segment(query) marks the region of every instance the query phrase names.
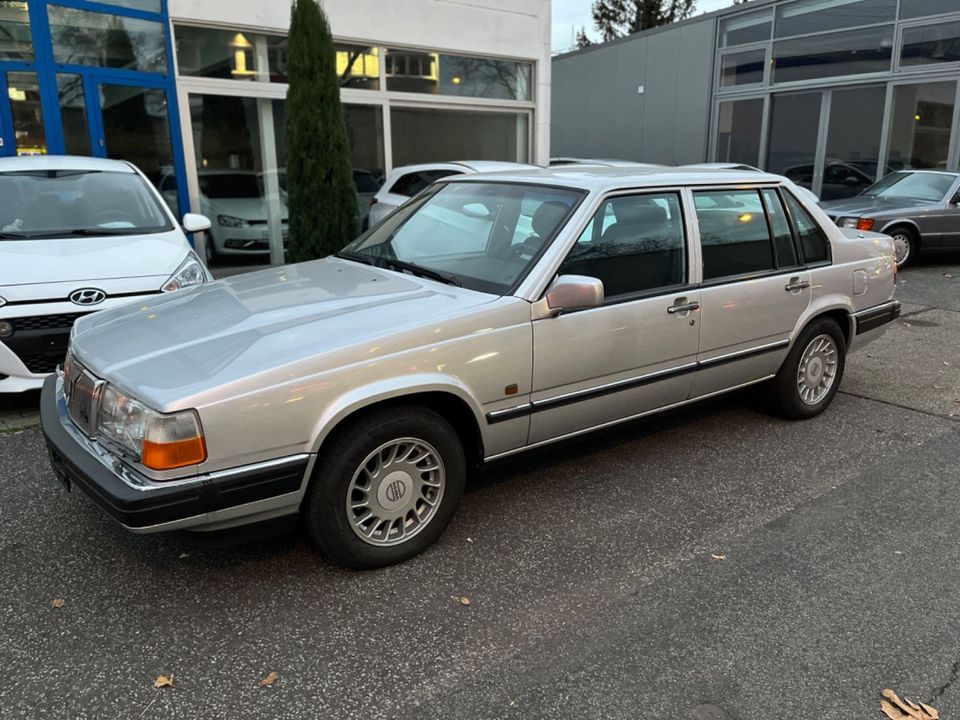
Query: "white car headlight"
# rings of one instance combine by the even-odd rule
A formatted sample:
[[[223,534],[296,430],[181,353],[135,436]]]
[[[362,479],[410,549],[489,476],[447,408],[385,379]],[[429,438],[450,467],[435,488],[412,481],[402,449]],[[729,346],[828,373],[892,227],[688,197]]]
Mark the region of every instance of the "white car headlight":
[[[843,228],[856,229],[858,222],[859,218],[855,217],[842,217],[839,222],[838,225]]]
[[[205,268],[197,256],[192,251],[166,282],[162,285],[161,290],[164,292],[169,292],[205,283],[209,279]]]
[[[195,411],[189,410],[166,414],[156,412],[110,385],[105,385],[101,393],[97,427],[99,436],[108,446],[112,445],[145,466],[155,470],[168,470],[203,463],[207,456],[204,438],[198,415]]]
[[[217,218],[220,225],[225,227],[238,228],[247,228],[250,226],[247,220],[227,215],[218,215]]]

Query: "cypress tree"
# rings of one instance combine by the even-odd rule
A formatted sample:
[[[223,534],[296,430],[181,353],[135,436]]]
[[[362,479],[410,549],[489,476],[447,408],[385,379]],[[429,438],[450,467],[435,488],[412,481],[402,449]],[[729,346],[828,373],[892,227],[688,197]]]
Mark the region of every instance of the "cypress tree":
[[[287,190],[289,234],[288,261],[299,262],[318,258],[337,252],[358,234],[356,194],[352,174],[352,163],[339,91],[335,49],[327,18],[316,0],[293,0],[288,41],[288,75],[289,87],[286,104]]]

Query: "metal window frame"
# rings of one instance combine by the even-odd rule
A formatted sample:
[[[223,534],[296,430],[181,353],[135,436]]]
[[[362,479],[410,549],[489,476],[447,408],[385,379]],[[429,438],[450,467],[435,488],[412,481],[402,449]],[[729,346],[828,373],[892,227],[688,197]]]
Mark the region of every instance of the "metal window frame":
[[[928,65],[902,66],[903,36],[907,30],[956,22],[960,23],[960,12],[955,12],[931,17],[911,19],[898,22],[898,29],[894,45],[894,73],[901,73],[906,74],[940,72],[948,73],[960,71],[960,61],[945,63],[933,63]]]

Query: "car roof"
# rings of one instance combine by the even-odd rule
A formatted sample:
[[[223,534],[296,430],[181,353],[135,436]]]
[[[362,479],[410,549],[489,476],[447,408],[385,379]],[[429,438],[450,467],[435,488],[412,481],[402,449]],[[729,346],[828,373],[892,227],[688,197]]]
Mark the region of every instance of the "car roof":
[[[696,163],[679,166],[689,169],[731,169],[757,171],[760,169],[745,163],[719,162],[713,163]]]
[[[523,169],[538,169],[538,166],[513,162],[482,160],[466,160],[464,161],[456,161],[425,163],[408,165],[395,167],[390,173],[391,177],[409,173],[441,169],[456,170],[460,172],[493,172]]]
[[[134,171],[130,164],[124,161],[99,158],[75,156],[40,155],[42,156],[28,156],[0,158],[0,172],[11,172],[37,170],[72,170],[105,171],[133,173]]]
[[[582,165],[592,165],[612,167],[664,167],[663,165],[652,163],[647,163],[635,161],[618,159],[601,159],[587,158],[565,157],[555,157],[550,159],[551,164],[555,163],[559,166],[563,164]]]
[[[888,174],[903,173],[918,173],[939,174],[952,176],[953,178],[960,177],[960,173],[952,171],[933,169],[918,169],[902,168],[904,169],[895,170]]]
[[[485,173],[444,178],[438,182],[471,182],[488,180],[554,185],[593,191],[605,191],[618,188],[649,187],[668,185],[712,185],[768,182],[776,184],[785,180],[782,176],[756,171],[717,169],[694,169],[673,167],[639,166],[620,167],[579,165],[564,165],[554,167],[508,172]]]

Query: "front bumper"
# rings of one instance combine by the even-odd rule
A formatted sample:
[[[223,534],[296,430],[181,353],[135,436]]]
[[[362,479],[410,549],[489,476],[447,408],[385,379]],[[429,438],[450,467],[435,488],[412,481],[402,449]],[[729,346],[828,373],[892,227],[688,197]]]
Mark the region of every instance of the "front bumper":
[[[254,522],[296,512],[305,489],[313,456],[304,454],[170,482],[156,482],[140,475],[100,448],[81,433],[67,416],[59,377],[52,375],[44,381],[41,399],[41,422],[54,472],[67,488],[78,487],[115,520],[134,532],[156,532],[178,529],[212,530]]]

